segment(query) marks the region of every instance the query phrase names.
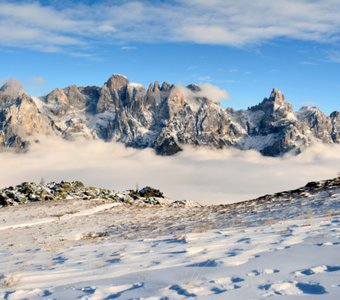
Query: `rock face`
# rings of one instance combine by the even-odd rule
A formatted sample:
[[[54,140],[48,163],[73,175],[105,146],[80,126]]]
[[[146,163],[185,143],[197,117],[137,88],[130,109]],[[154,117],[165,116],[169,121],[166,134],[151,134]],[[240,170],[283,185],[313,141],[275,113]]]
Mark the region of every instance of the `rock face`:
[[[41,112],[33,99],[21,90],[15,91],[16,86],[12,86],[11,84],[5,84],[0,90],[0,149],[12,148],[18,151],[26,151],[30,142],[35,136],[42,135],[47,136],[56,134],[54,123],[49,117]]]
[[[132,83],[123,75],[113,74],[102,87],[78,87],[73,85],[62,89],[56,89],[43,98],[30,97],[15,84],[5,84],[0,91],[0,149],[13,149],[17,151],[25,151],[31,142],[42,136],[56,136],[69,140],[86,139],[84,140],[99,139],[109,142],[116,141],[135,148],[153,147],[158,155],[172,155],[182,150],[182,145],[208,146],[216,148],[235,147],[242,150],[255,149],[268,156],[279,156],[289,152],[297,154],[310,145],[316,142],[331,144],[340,142],[340,121],[339,112],[334,112],[328,117],[316,108],[303,107],[297,112],[293,112],[292,108],[279,90],[273,89],[269,97],[264,99],[261,103],[246,110],[223,109],[220,105],[201,95],[199,86],[192,84],[183,89],[165,82],[161,85],[157,82],[150,84],[147,90],[139,84]]]

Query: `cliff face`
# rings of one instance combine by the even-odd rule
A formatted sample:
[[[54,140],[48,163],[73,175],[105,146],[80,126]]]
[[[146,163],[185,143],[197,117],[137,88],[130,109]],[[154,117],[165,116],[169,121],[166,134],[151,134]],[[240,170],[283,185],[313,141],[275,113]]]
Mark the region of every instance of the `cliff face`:
[[[157,82],[150,84],[147,90],[140,85],[131,82],[124,76],[115,74],[101,87],[83,87],[71,86],[53,91],[45,97],[40,99],[29,96],[22,90],[7,84],[0,89],[0,149],[26,150],[30,142],[39,136],[58,136],[67,140],[86,139],[98,139],[121,142],[128,146],[139,148],[152,147],[160,155],[171,155],[181,151],[182,145],[208,146],[216,148],[235,147],[243,150],[254,149],[267,156],[279,156],[289,152],[297,153],[317,141],[329,144],[339,143],[339,112],[334,112],[328,117],[318,109],[304,107],[297,112],[293,112],[292,108],[279,90],[273,89],[269,97],[264,99],[261,103],[246,110],[235,111],[231,109],[224,109],[219,105],[201,95],[199,86],[190,85],[185,88],[180,88],[165,82],[161,85]]]
[[[12,148],[17,151],[26,151],[29,144],[29,140],[34,139],[34,136],[43,135],[47,136],[56,134],[53,122],[49,117],[41,112],[32,98],[20,90],[14,91],[12,86],[4,85],[0,90],[0,149]]]

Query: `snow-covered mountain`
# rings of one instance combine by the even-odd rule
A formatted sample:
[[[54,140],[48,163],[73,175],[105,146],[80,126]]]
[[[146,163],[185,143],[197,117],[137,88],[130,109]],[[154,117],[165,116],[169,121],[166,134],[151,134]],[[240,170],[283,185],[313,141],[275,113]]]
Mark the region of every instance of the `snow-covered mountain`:
[[[0,150],[12,149],[18,151],[26,151],[31,143],[38,140],[40,136],[60,137],[67,140],[90,139],[100,139],[108,142],[116,141],[135,148],[153,147],[157,153],[163,155],[171,155],[181,151],[183,145],[206,146],[217,148],[233,147],[244,150],[255,149],[268,156],[279,156],[289,152],[296,154],[317,141],[330,144],[340,142],[340,119],[338,110],[327,116],[315,107],[304,107],[295,112],[279,90],[275,88],[261,103],[245,110],[236,111],[230,108],[225,109],[203,95],[199,86],[192,84],[184,88],[165,82],[161,85],[157,82],[150,84],[147,90],[139,84],[132,83],[123,75],[113,74],[102,87],[89,86],[85,87],[70,86],[62,89],[56,89],[44,97],[38,98],[27,95],[17,84],[7,83],[0,89]]]

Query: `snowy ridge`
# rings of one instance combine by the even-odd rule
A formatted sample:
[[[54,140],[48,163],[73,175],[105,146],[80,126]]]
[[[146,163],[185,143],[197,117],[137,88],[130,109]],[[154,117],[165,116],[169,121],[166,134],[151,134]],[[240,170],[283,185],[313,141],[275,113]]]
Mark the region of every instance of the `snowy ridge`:
[[[97,199],[36,202],[20,206],[1,208],[0,213],[0,237],[2,242],[0,248],[0,297],[7,299],[76,299],[238,299],[267,299],[280,295],[295,299],[299,296],[309,297],[318,296],[327,299],[337,299],[339,293],[340,207],[340,177],[319,182],[312,182],[299,189],[264,196],[254,200],[228,205],[193,207],[135,206],[111,203]],[[141,189],[142,194],[150,191]]]

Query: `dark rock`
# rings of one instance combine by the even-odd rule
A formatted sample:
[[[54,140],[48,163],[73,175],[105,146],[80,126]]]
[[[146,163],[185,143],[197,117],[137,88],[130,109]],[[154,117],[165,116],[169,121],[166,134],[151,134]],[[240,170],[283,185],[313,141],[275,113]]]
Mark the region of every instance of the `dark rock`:
[[[201,90],[201,89],[198,85],[192,84],[190,84],[185,87],[193,92],[200,92]]]
[[[159,142],[157,141],[156,140],[155,150],[157,154],[165,156],[170,156],[182,151],[182,148],[179,146],[178,145],[175,140],[172,136],[165,138]]]
[[[152,187],[147,186],[138,191],[138,193],[141,197],[148,198],[153,197],[164,198],[164,196],[162,192],[160,190],[152,188]]]
[[[11,202],[9,198],[5,193],[1,193],[0,196],[0,205],[3,206],[10,206],[11,204]]]
[[[323,185],[322,184],[321,182],[316,182],[312,181],[314,182],[309,182],[304,186],[307,188],[312,188],[310,189],[319,188]]]

